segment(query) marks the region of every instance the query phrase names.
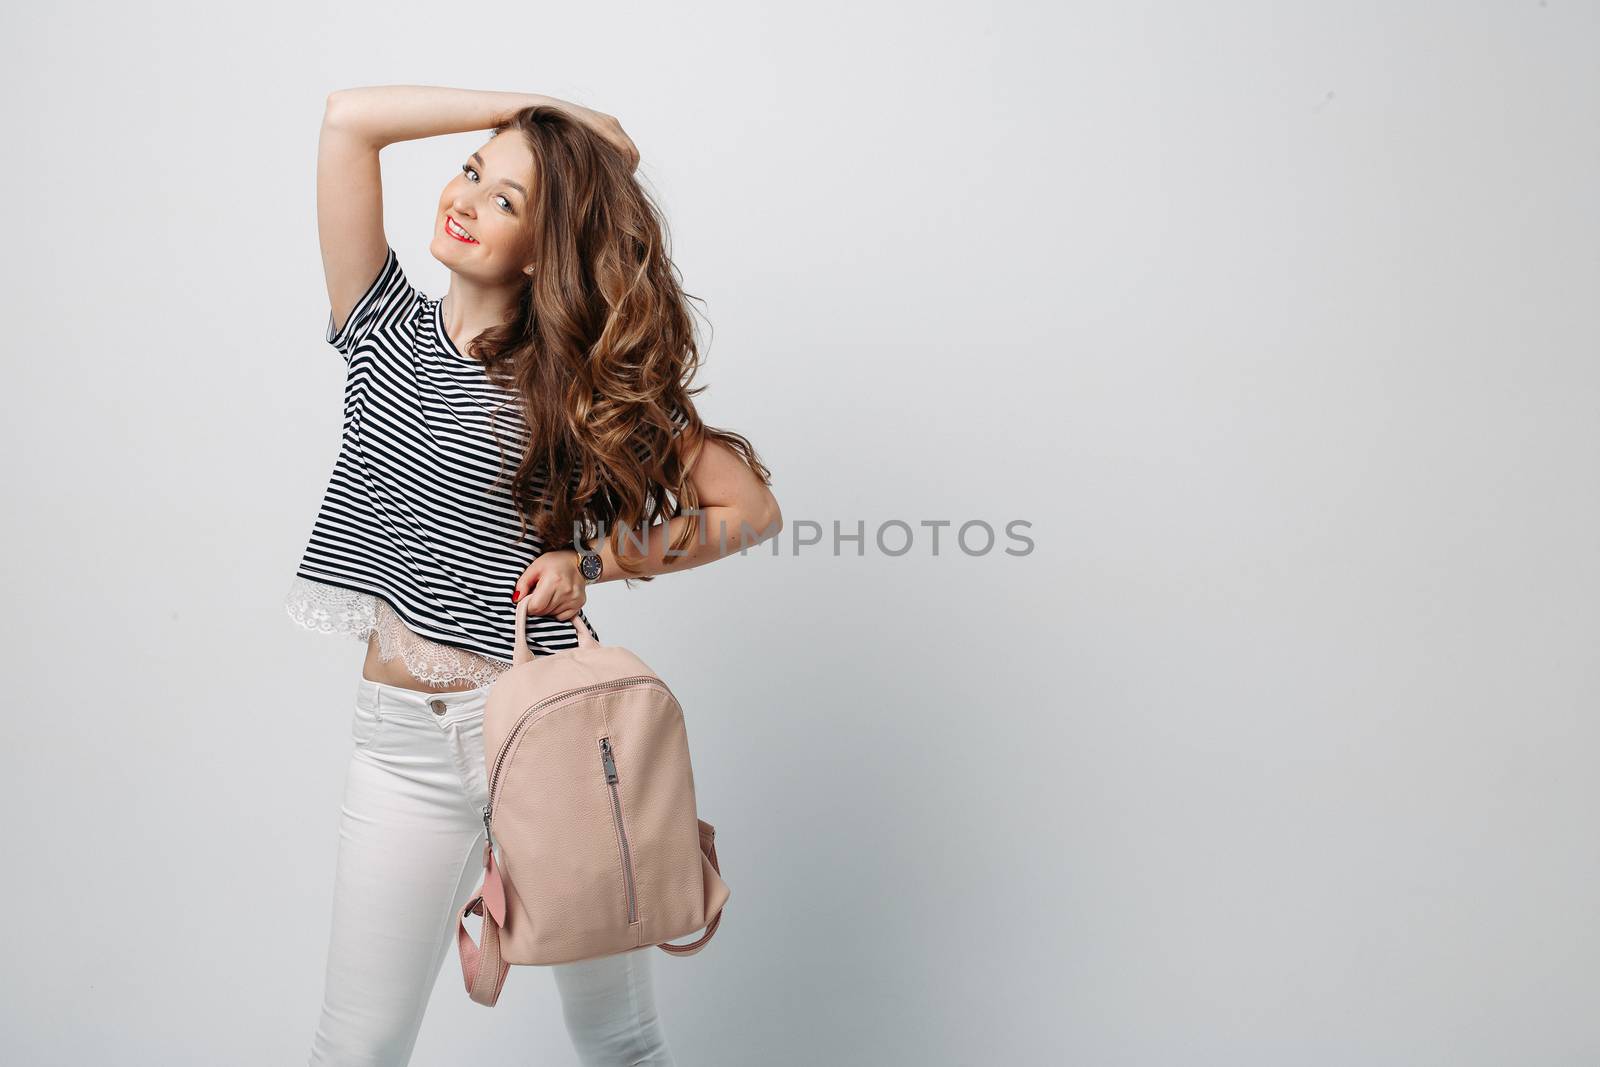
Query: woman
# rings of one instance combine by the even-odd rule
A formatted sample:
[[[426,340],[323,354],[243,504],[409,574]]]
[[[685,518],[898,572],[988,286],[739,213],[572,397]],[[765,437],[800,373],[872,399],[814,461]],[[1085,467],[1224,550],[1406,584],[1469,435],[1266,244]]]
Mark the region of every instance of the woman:
[[[578,621],[599,637],[582,611],[589,583],[687,570],[773,536],[782,526],[768,471],[745,438],[701,424],[686,386],[700,362],[684,295],[675,282],[658,215],[633,177],[638,151],[612,117],[545,96],[413,86],[340,90],[329,96],[319,142],[317,213],[330,306],[326,338],[346,361],[341,449],[285,607],[303,625],[368,641],[352,722],[354,745],[344,796],[324,1000],[309,1059],[312,1064],[406,1064],[463,907],[481,876],[485,783],[482,720],[488,686],[511,663],[517,599],[529,595],[527,642],[537,656],[575,647]],[[653,999],[652,948],[552,967],[569,1033],[584,1064],[672,1064]],[[380,150],[393,142],[487,128],[493,132],[445,186],[436,208],[430,253],[451,272],[445,296],[431,300],[411,284],[383,230]]]

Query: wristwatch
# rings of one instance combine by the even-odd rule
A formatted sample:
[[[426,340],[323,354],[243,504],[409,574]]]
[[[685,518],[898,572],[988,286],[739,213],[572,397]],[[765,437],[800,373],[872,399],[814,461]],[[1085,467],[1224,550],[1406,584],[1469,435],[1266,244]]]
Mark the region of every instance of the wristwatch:
[[[592,582],[599,578],[602,571],[602,559],[599,553],[579,547],[577,550],[579,554],[579,571],[588,582]]]

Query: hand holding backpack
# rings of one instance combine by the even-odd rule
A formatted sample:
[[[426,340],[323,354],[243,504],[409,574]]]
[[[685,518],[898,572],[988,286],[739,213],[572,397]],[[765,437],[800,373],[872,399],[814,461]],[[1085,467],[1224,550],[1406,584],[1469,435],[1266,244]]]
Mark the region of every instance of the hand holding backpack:
[[[579,647],[546,656],[532,657],[525,640],[527,596],[517,603],[513,666],[492,684],[485,703],[484,736],[489,799],[485,812],[484,884],[458,917],[458,945],[466,988],[474,1002],[494,1006],[511,965],[549,965],[605,956],[654,944],[673,955],[694,955],[713,937],[731,892],[720,876],[712,825],[698,818],[683,711],[665,683],[630,650],[601,645],[575,617]],[[473,942],[464,923],[469,914],[482,915],[481,945]],[[665,942],[703,928],[700,939],[682,946]]]

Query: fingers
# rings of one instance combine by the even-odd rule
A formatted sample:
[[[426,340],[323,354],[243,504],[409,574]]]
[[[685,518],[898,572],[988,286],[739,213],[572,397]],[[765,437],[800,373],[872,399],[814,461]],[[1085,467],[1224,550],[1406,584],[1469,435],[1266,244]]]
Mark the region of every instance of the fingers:
[[[605,135],[621,153],[624,159],[628,161],[631,170],[637,169],[640,159],[640,153],[636,145],[625,131],[620,122],[614,116],[604,115]]]
[[[578,579],[574,553],[568,552],[542,556],[527,568],[517,581],[512,592],[512,602],[516,604],[527,598],[526,613],[530,616],[553,617],[564,622],[572,621],[587,601],[587,583]]]
[[[563,585],[555,575],[546,575],[541,579],[535,579],[531,590],[520,595],[528,598],[526,611],[529,616],[553,617],[563,621],[571,621],[586,602],[586,591],[580,586],[571,584]]]
[[[609,144],[629,167],[630,172],[637,169],[640,158],[638,150],[626,136],[620,135],[618,137],[606,138]]]
[[[532,616],[549,616],[552,603],[556,598],[553,581],[536,581],[530,591],[524,595],[527,600],[527,615]]]

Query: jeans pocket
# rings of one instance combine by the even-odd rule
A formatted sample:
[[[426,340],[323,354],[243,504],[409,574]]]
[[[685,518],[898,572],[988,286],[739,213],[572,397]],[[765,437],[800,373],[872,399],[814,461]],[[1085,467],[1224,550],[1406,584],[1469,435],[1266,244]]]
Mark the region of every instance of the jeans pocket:
[[[369,747],[375,738],[383,722],[383,716],[375,701],[358,699],[355,705],[351,726],[352,738],[357,748]]]
[[[447,728],[454,760],[463,787],[478,809],[488,804],[487,779],[483,738],[484,720],[482,709],[455,719]]]

